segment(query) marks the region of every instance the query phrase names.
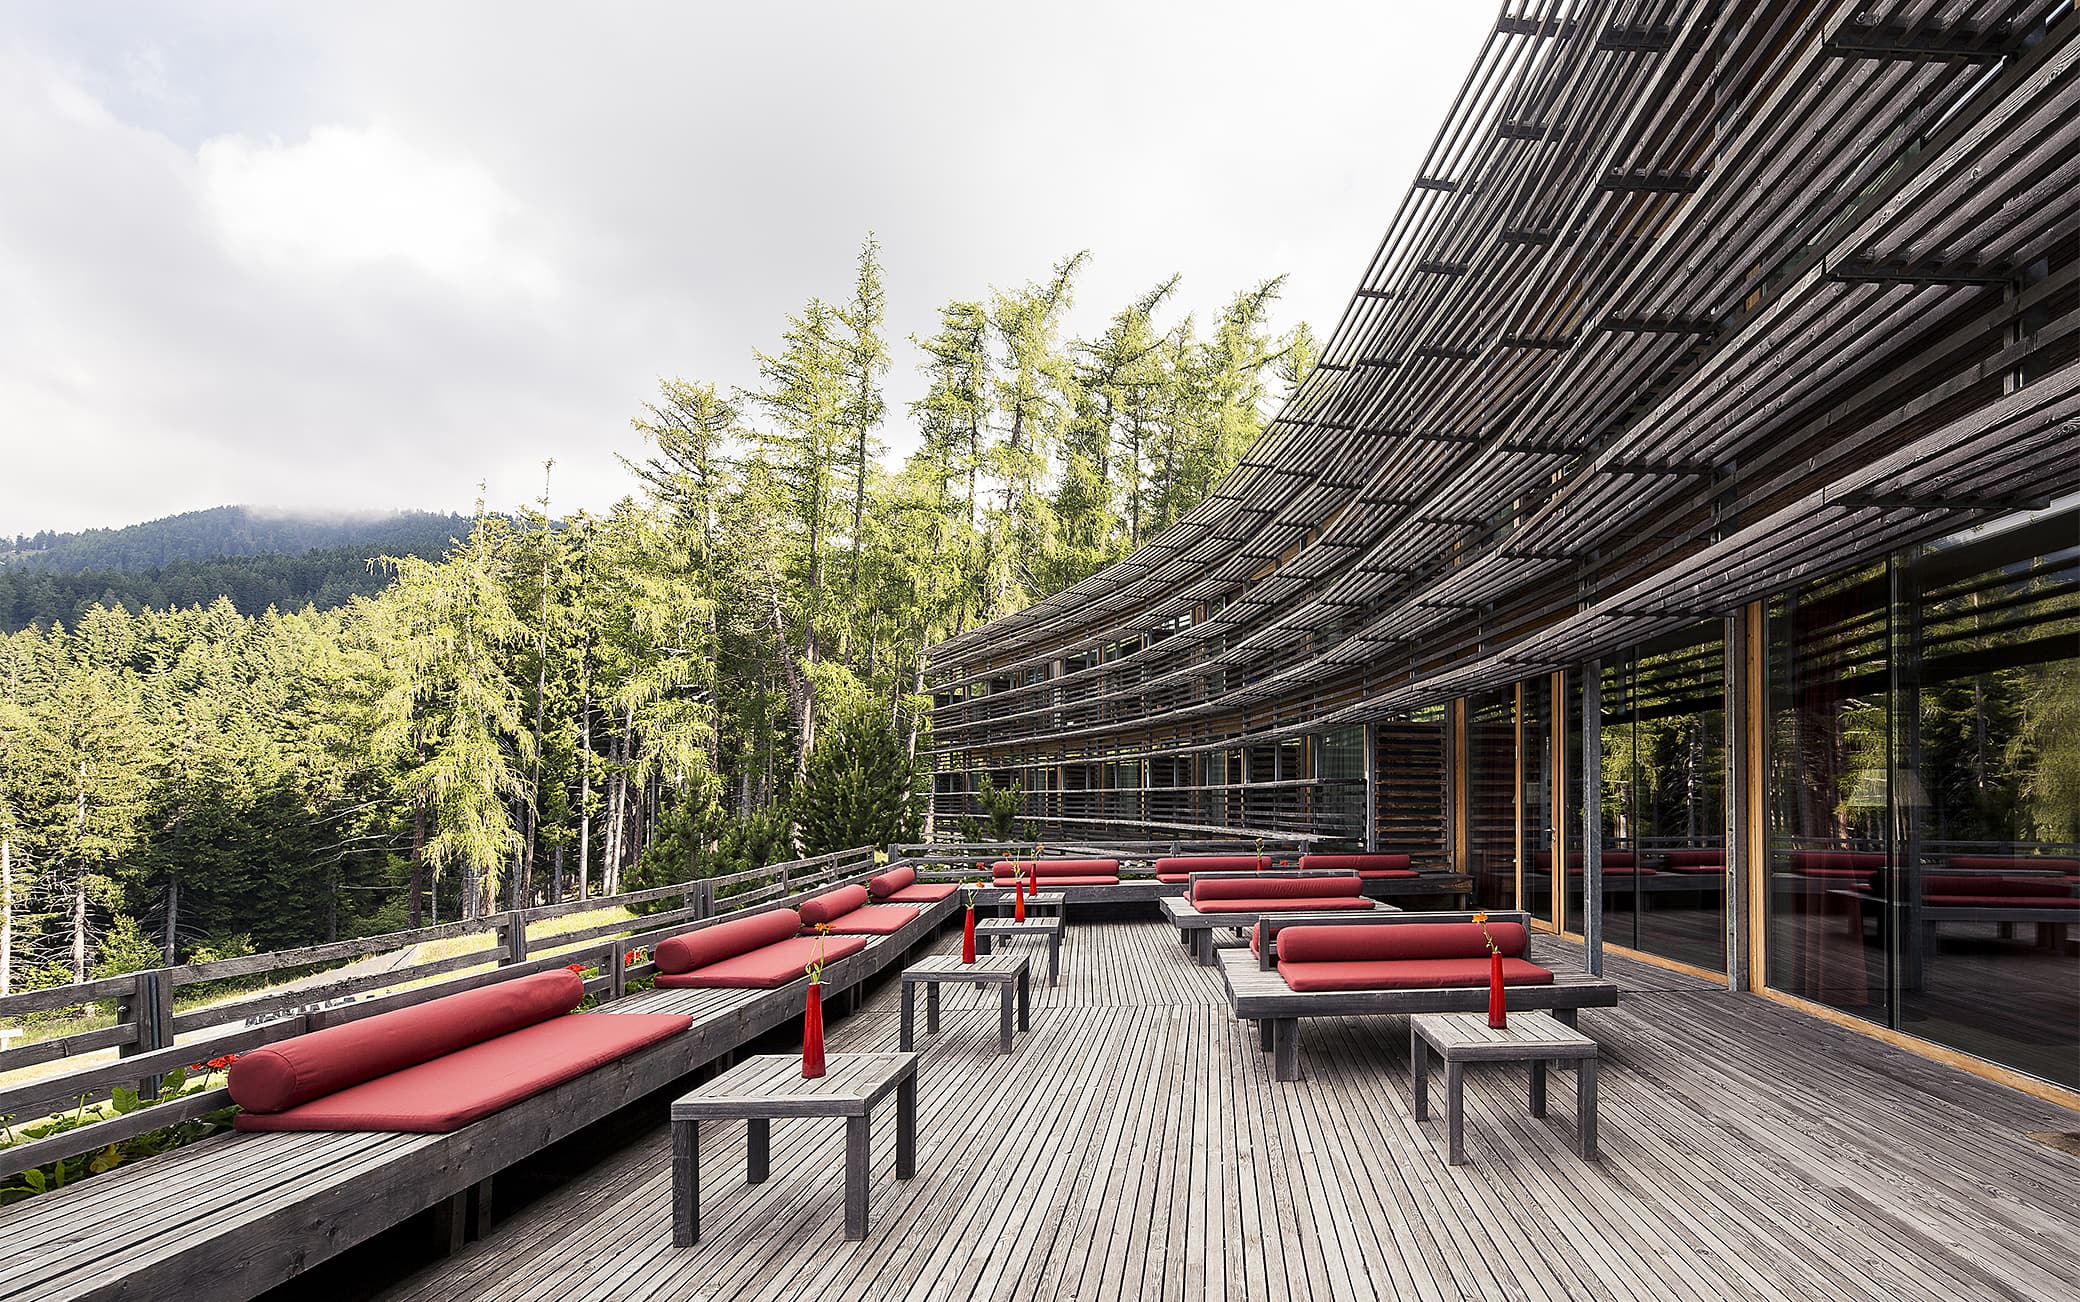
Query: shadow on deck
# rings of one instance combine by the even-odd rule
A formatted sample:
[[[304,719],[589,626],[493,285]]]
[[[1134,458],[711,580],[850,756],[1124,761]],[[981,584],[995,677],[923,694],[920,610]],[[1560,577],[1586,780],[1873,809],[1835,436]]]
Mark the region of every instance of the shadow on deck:
[[[994,995],[949,988],[943,1032],[924,1039],[918,1178],[893,1181],[893,1118],[876,1117],[869,1239],[842,1239],[842,1127],[826,1122],[775,1122],[769,1183],[745,1186],[743,1127],[716,1126],[707,1147],[702,1244],[671,1247],[669,1135],[661,1120],[591,1137],[599,1149],[563,1154],[558,1183],[509,1215],[489,1239],[407,1276],[380,1254],[353,1254],[297,1283],[298,1295],[375,1293],[390,1299],[1187,1298],[2036,1298],[2080,1295],[2080,1159],[2029,1140],[2027,1132],[2080,1130],[2075,1114],[1764,1002],[1638,963],[1613,960],[1626,1002],[1581,1018],[1603,1050],[1601,1159],[1585,1164],[1572,1155],[1573,1091],[1556,1089],[1545,1121],[1527,1116],[1523,1068],[1478,1068],[1468,1073],[1468,1165],[1444,1165],[1442,1120],[1412,1121],[1406,1019],[1324,1020],[1302,1026],[1307,1080],[1276,1085],[1251,1027],[1228,1016],[1218,970],[1200,967],[1155,923],[1072,923],[1058,990],[1037,984],[1033,1030],[1008,1058],[996,1056]],[[832,1030],[833,1052],[894,1049],[900,995],[891,982]]]

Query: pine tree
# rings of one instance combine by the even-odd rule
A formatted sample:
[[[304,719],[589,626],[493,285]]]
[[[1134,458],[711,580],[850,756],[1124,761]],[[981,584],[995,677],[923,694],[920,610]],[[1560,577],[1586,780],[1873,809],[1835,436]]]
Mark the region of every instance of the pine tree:
[[[499,880],[521,839],[511,805],[526,794],[521,768],[531,758],[532,740],[522,723],[519,692],[510,673],[514,651],[526,641],[526,630],[508,600],[499,562],[505,522],[482,512],[468,540],[439,566],[411,557],[385,559],[399,580],[383,604],[392,623],[398,673],[383,703],[383,744],[404,763],[404,793],[422,802],[434,824],[423,853],[438,882],[444,869],[462,870],[464,916],[475,917],[496,909]]]

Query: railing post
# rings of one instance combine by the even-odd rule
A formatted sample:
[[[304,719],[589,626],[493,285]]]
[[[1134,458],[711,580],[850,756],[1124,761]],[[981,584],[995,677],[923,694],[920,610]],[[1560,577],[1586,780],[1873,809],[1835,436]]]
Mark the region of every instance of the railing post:
[[[620,943],[616,941],[609,944],[605,953],[605,961],[602,965],[602,971],[608,974],[610,983],[607,997],[608,1001],[620,1000],[626,992],[626,973],[624,967],[625,952]]]
[[[779,876],[778,881],[781,896],[785,896],[790,893],[789,886],[789,866],[788,861],[783,861],[779,866]]]
[[[118,1047],[119,1058],[133,1057],[166,1047],[173,1042],[172,986],[169,972],[162,968],[133,973],[135,984],[129,997],[118,1001],[117,1020],[135,1025],[136,1037],[132,1043]],[[157,1099],[161,1077],[156,1073],[140,1078],[138,1085],[139,1095],[148,1099]]]
[[[498,927],[498,940],[505,950],[500,965],[512,965],[524,963],[528,956],[528,942],[524,912],[515,910],[506,913]]]

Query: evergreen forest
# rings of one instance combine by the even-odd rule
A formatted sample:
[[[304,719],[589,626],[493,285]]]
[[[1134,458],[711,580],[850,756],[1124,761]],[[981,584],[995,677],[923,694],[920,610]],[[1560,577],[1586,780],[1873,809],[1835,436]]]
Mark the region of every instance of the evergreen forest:
[[[280,948],[651,885],[922,833],[929,718],[924,653],[935,642],[1077,582],[1176,521],[1240,458],[1316,354],[1308,328],[1273,329],[1279,278],[1242,289],[1210,320],[1178,312],[1174,276],[1112,312],[1092,338],[1069,338],[1064,323],[1088,255],[1072,255],[1035,281],[944,305],[920,348],[928,390],[905,412],[883,399],[891,358],[878,246],[868,237],[851,284],[805,304],[755,358],[758,384],[744,391],[676,377],[631,400],[627,495],[600,514],[553,511],[553,461],[536,502],[476,509],[445,553],[401,548],[375,562],[369,583],[260,599],[192,601],[176,588],[109,594],[32,617],[0,641],[0,993],[167,963]],[[913,453],[893,464],[885,448],[898,429]],[[202,561],[169,555],[159,575]]]

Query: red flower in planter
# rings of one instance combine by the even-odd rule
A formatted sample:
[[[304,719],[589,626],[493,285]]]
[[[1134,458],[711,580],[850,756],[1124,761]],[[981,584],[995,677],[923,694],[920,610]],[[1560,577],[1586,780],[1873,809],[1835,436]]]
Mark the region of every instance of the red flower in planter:
[[[586,965],[579,963],[573,963],[566,966],[565,970],[583,977],[586,970]]]
[[[234,1063],[239,1055],[233,1054],[209,1059],[206,1065],[212,1070],[224,1070]]]
[[[624,956],[624,966],[634,966],[645,960],[644,950],[636,949],[627,952]]]

